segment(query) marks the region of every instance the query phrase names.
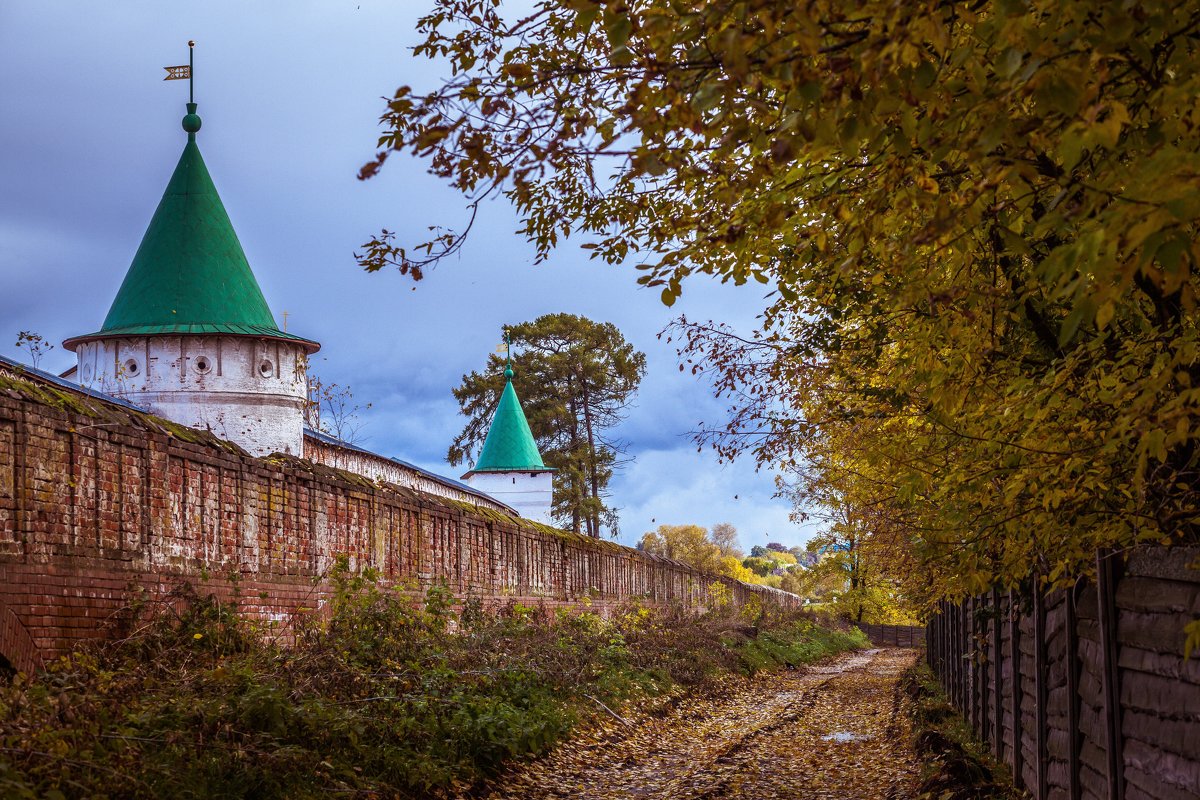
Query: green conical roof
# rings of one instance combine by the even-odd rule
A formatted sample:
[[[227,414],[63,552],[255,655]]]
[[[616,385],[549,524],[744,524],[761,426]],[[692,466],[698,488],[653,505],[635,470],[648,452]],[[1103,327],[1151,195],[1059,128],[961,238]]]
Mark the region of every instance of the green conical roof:
[[[506,368],[506,383],[479,457],[471,472],[542,471],[552,471],[544,464],[511,380],[512,368]]]
[[[84,339],[121,336],[188,333],[263,336],[304,342],[315,350],[319,345],[278,329],[194,139],[201,122],[192,103],[183,124],[189,139],[103,325],[97,333],[67,340],[67,348]]]

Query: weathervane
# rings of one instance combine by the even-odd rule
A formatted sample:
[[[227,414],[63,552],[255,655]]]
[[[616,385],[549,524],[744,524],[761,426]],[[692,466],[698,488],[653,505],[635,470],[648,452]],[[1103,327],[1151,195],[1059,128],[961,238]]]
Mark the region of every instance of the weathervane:
[[[504,342],[496,347],[496,353],[505,352],[505,370],[504,374],[507,379],[511,379],[513,375],[511,363],[511,336],[507,327],[504,330]]]
[[[189,62],[187,65],[171,66],[164,67],[168,74],[163,81],[188,79],[189,83],[189,103],[194,104],[193,63],[193,57],[195,42],[194,40],[188,40],[189,54]]]
[[[189,40],[189,64],[163,67],[168,72],[164,80],[176,80],[187,79],[189,83],[189,101],[187,105],[187,113],[182,122],[183,129],[187,132],[189,142],[194,142],[196,133],[201,129],[201,119],[196,113],[197,105],[194,100],[193,64],[194,40]]]

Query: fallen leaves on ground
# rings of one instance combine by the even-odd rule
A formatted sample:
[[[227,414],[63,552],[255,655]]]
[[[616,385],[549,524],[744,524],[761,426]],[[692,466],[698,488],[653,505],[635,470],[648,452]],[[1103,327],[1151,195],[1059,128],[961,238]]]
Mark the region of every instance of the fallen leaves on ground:
[[[686,699],[666,715],[613,723],[571,739],[544,758],[516,768],[494,783],[483,795],[490,800],[661,798],[788,800],[829,799],[906,800],[914,795],[918,768],[911,746],[911,725],[903,704],[910,702],[899,686],[900,678],[917,660],[916,650],[884,649],[855,652],[804,670],[761,674],[753,679],[730,680],[722,688],[703,697]]]

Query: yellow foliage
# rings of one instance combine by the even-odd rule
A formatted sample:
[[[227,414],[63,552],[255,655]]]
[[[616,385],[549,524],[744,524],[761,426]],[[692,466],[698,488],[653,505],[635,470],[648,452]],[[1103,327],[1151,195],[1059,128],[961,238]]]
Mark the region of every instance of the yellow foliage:
[[[741,561],[732,556],[724,556],[720,559],[719,566],[720,573],[734,579],[748,583],[754,583],[759,581],[759,577],[742,565]]]
[[[604,15],[598,32],[595,4],[549,0],[535,17],[505,25],[489,0],[442,3],[423,21],[417,53],[459,65],[440,87],[386,110],[380,154],[362,173],[372,175],[394,149],[414,152],[471,200],[503,193],[513,202],[540,259],[575,232],[596,259],[615,264],[637,259],[640,278],[670,305],[694,273],[773,287],[759,332],[683,320],[671,331],[688,366],[711,377],[734,406],[728,425],[700,436],[728,458],[748,452],[762,465],[792,473],[790,488],[801,507],[845,516],[897,591],[921,603],[1040,578],[1060,587],[1093,570],[1096,550],[1193,539],[1200,513],[1200,121],[1200,39],[1194,36],[1196,4],[1154,0],[1133,4],[1034,0],[1006,5],[829,0],[802,3],[640,3]],[[420,267],[384,241],[368,244],[365,266]],[[424,253],[457,252],[459,241],[432,241]],[[686,555],[713,564],[703,547]]]

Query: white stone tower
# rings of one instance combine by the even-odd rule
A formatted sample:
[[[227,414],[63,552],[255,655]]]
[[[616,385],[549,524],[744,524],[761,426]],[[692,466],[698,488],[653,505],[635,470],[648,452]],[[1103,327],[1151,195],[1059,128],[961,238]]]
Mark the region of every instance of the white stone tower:
[[[187,144],[100,331],[70,338],[63,345],[77,354],[76,381],[125,399],[171,421],[212,432],[259,456],[280,452],[303,456],[303,412],[307,389],[306,358],[321,345],[278,329],[198,149],[195,136],[202,125],[194,103],[190,103],[182,125],[187,134]]]
[[[512,383],[513,371],[510,362],[505,369],[506,383],[476,464],[461,477],[471,486],[516,509],[522,517],[551,525],[552,486],[554,469],[545,466]]]

